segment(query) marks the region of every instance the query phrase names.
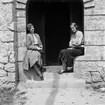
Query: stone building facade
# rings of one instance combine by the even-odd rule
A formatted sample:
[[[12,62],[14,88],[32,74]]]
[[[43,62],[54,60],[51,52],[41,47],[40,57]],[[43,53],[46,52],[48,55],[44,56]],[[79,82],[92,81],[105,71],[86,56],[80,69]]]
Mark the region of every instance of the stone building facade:
[[[25,51],[26,51],[26,8],[27,2],[30,0],[0,0],[0,84],[9,84],[9,83],[13,84],[18,82],[21,75],[22,67],[22,63]],[[74,67],[74,71],[78,77],[84,77],[88,83],[93,82],[103,82],[105,79],[105,32],[105,0],[80,0],[83,1],[84,9],[84,30],[85,48],[85,52],[84,56],[81,56],[75,59]]]

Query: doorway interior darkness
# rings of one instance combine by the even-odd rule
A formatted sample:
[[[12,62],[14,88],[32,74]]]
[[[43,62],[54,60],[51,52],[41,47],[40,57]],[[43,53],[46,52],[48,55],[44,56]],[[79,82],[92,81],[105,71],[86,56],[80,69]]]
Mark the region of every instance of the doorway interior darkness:
[[[33,24],[35,28],[35,32],[39,34],[41,38],[44,48],[44,64],[50,65],[57,64],[57,60],[58,56],[60,50],[68,47],[69,42],[70,38],[70,27],[69,27],[71,22],[75,22],[80,26],[80,30],[83,31],[83,3],[79,0],[67,0],[63,2],[57,0],[55,0],[59,2],[54,2],[54,0],[46,1],[46,2],[43,0],[38,1],[32,0],[28,3],[27,4],[27,10],[26,14],[27,18],[27,24],[30,23],[32,23]]]

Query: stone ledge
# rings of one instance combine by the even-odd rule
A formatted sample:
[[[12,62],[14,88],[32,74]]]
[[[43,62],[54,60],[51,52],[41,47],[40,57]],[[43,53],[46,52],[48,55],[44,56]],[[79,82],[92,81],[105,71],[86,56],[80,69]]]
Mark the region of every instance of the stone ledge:
[[[24,9],[25,11],[26,5],[27,4],[19,3],[17,1],[16,6],[16,8],[19,9]]]
[[[91,60],[95,61],[98,60],[102,61],[100,60],[105,60],[105,53],[104,55],[105,51],[104,48],[105,50],[105,46],[99,46],[95,45],[97,46],[85,46],[84,51],[85,49],[84,54],[84,55],[76,57],[75,61],[79,61],[77,60],[83,61],[81,60],[89,61],[93,61]]]
[[[11,3],[15,0],[1,0],[3,4],[4,3]]]
[[[27,0],[17,0],[17,2],[21,3],[26,4]]]
[[[95,7],[94,0],[88,0],[90,1],[85,1],[84,4],[84,8],[86,9],[90,8],[94,8]]]

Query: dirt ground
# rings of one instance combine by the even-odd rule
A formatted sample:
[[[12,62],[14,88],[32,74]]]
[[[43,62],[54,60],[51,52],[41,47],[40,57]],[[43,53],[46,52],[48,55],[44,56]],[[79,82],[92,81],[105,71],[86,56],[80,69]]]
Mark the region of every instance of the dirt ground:
[[[52,88],[39,88],[33,89],[35,88],[31,89],[24,90],[23,94],[21,93],[22,94],[21,97],[24,97],[22,98],[26,100],[23,100],[24,101],[25,101],[24,105],[105,105],[105,93],[102,93],[94,91],[90,89],[78,89],[74,88],[76,89],[69,88],[63,89],[64,88],[55,89],[57,88],[50,89]],[[21,105],[19,103],[19,99],[17,102],[17,105]],[[22,100],[21,101],[22,102]]]
[[[68,75],[68,77],[67,79],[67,74],[64,74],[59,76],[59,82],[56,78],[56,80],[50,78],[50,80],[49,81],[46,77],[44,81],[40,81],[36,82],[31,80],[26,83],[20,83],[18,87],[20,90],[17,94],[15,98],[16,99],[17,99],[17,96],[21,98],[20,99],[18,98],[20,100],[16,100],[15,104],[16,105],[105,105],[105,91],[95,90],[88,85],[88,87],[85,83],[84,80],[79,79],[81,80],[75,79],[71,76],[73,75]],[[69,78],[69,81],[68,79]],[[46,85],[47,84],[49,85]]]

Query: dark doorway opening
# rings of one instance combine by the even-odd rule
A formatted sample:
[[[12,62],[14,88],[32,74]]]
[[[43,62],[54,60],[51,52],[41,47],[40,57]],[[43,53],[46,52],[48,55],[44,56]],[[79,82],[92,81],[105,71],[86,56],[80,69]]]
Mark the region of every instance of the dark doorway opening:
[[[54,3],[49,3],[47,4],[46,19],[46,37],[45,35],[46,39],[46,56],[47,64],[57,64],[57,60],[59,52],[61,49],[66,48],[68,47],[69,39],[69,28],[70,16],[69,12],[70,14],[70,7],[68,3],[66,2],[67,3],[52,2]]]
[[[35,28],[35,32],[39,34],[41,38],[42,42],[44,46],[44,64],[50,65],[57,64],[57,60],[58,56],[60,50],[63,49],[67,48],[69,43],[70,37],[70,24],[71,22],[75,22],[80,26],[80,30],[83,31],[83,3],[79,1],[82,1],[80,0],[64,0],[64,2],[62,2],[59,0],[58,2],[54,2],[53,0],[49,2],[45,2],[44,0],[40,0],[39,2],[34,0],[32,0],[27,3],[27,23],[31,23],[33,24]]]

